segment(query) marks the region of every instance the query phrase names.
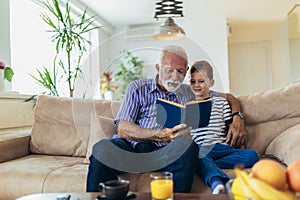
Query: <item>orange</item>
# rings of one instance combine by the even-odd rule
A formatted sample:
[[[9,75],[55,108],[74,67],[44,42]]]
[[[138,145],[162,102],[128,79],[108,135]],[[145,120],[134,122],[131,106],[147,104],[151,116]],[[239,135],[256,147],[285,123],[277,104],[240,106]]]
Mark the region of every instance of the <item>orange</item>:
[[[296,161],[295,161],[290,164],[287,169],[287,174],[289,186],[292,187],[290,188],[296,192],[300,192],[300,160]]]
[[[263,159],[254,164],[251,170],[253,178],[256,178],[261,180],[267,183],[277,189],[280,190],[285,188],[287,183],[287,176],[286,169],[279,163],[273,160],[269,159]]]

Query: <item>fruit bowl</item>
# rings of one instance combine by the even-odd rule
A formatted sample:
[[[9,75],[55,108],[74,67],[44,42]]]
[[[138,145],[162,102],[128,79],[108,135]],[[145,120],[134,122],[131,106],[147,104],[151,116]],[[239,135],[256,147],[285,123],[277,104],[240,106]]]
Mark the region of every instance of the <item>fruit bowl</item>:
[[[287,188],[280,190],[275,189],[275,188],[267,183],[260,180],[256,178],[253,178],[252,175],[245,171],[240,169],[235,169],[236,177],[235,179],[232,179],[228,181],[225,185],[228,194],[232,200],[260,200],[264,199],[281,200],[295,200],[296,198],[296,192],[294,192],[288,188]]]

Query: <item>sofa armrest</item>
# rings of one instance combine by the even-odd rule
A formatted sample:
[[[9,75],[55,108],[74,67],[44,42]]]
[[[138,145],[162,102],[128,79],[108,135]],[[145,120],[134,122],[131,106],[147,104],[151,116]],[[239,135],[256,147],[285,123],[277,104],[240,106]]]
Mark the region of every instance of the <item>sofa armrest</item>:
[[[267,148],[266,150],[266,154],[270,154],[275,156],[282,160],[288,165],[297,160],[299,160],[300,156],[300,148],[299,144],[300,132],[300,124],[298,124],[288,129],[283,132],[273,140]]]
[[[0,134],[0,163],[3,162],[19,158],[29,154],[29,145],[31,132],[31,128],[27,128],[23,130],[15,129],[13,129],[5,130],[4,134],[2,129],[0,132],[3,132],[1,133]]]

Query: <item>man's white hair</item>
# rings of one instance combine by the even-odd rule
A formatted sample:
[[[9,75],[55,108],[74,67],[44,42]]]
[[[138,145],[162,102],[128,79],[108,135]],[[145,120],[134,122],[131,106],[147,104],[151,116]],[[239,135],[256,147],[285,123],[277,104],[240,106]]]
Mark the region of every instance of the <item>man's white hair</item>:
[[[181,57],[187,61],[188,59],[187,54],[184,48],[180,46],[172,45],[167,45],[169,46],[165,46],[162,51],[160,58],[160,64],[162,61],[163,57],[166,52],[170,52],[177,55]]]

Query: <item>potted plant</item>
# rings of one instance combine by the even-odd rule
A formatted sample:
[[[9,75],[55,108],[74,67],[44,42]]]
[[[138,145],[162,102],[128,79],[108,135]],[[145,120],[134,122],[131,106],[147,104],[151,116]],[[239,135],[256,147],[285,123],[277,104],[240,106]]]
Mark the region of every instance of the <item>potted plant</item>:
[[[3,61],[0,61],[0,91],[4,91],[5,89],[5,87],[4,80],[8,80],[6,81],[11,82],[12,80],[12,78],[14,74],[14,72],[12,68],[7,66],[6,65]]]
[[[90,17],[87,17],[87,9],[85,9],[83,13],[76,16],[72,15],[68,0],[65,4],[65,9],[62,8],[58,0],[52,0],[51,3],[45,0],[43,3],[49,12],[41,14],[41,17],[44,22],[49,25],[52,36],[52,40],[55,44],[56,50],[56,55],[54,61],[53,69],[49,69],[45,67],[41,70],[37,70],[39,75],[35,76],[31,75],[38,83],[46,88],[52,95],[59,96],[57,88],[57,82],[63,80],[67,82],[69,90],[69,96],[73,97],[75,83],[78,77],[82,77],[82,58],[87,49],[87,45],[91,42],[86,37],[87,33],[100,27],[96,26],[93,26],[94,20],[94,16]],[[57,81],[58,74],[62,74],[59,78]]]
[[[114,91],[118,88],[116,85],[112,85],[111,83],[112,79],[112,72],[110,71],[106,71],[108,72],[103,72],[102,76],[100,78],[100,84],[101,94],[103,95],[104,99],[108,100],[112,100],[114,95]]]
[[[114,77],[115,79],[118,83],[120,90],[121,94],[124,94],[127,86],[131,81],[139,79],[146,77],[145,76],[143,72],[143,65],[144,61],[140,60],[138,56],[134,56],[131,52],[127,51],[123,51],[121,56],[116,62],[119,70],[115,73]]]

